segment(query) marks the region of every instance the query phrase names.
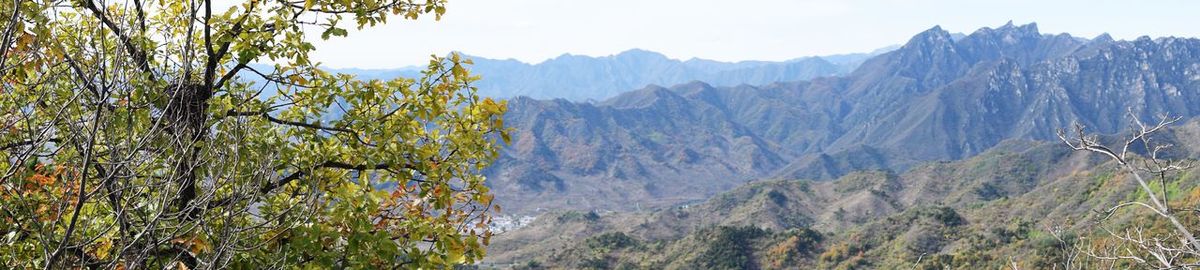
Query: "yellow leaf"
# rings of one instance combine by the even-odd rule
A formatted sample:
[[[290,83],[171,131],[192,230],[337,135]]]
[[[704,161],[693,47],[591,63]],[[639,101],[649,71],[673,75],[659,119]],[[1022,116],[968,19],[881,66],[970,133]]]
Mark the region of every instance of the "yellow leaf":
[[[454,244],[449,247],[447,251],[447,263],[452,264],[462,264],[465,260],[464,252],[465,252],[464,248],[460,245]]]
[[[99,241],[98,245],[94,247],[94,256],[101,259],[105,259],[109,256],[112,246],[112,241],[108,239],[104,239]]]

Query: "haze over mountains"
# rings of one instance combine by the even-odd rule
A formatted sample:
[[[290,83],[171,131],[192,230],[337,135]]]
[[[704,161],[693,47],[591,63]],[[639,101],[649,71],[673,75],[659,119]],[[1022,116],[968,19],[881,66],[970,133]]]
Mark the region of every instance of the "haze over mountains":
[[[776,82],[805,80],[823,76],[843,75],[851,71],[866,59],[895,48],[887,47],[868,53],[805,57],[784,61],[754,61],[724,62],[695,58],[684,61],[669,58],[659,53],[637,49],[628,50],[612,56],[594,57],[567,54],[535,64],[530,64],[510,59],[501,60],[475,56],[466,56],[474,62],[470,67],[473,74],[482,74],[482,80],[476,83],[480,95],[501,98],[524,96],[540,99],[550,99],[561,98],[574,101],[602,100],[648,85],[672,85],[697,80],[720,86],[734,86],[744,84],[758,85]],[[412,68],[394,69],[342,69],[334,71],[354,74],[361,79],[390,79],[399,76],[414,78],[419,76],[419,69]]]
[[[1055,130],[1077,121],[1100,133],[1116,133],[1127,126],[1126,109],[1146,118],[1161,114],[1191,117],[1200,113],[1200,40],[1188,38],[1141,38],[1131,41],[1115,41],[1105,35],[1091,39],[1039,33],[1035,24],[1019,26],[1009,24],[996,28],[984,28],[959,39],[938,26],[918,34],[898,49],[872,57],[844,76],[820,77],[811,80],[722,87],[699,81],[669,87],[649,86],[595,104],[519,97],[510,101],[505,123],[514,128],[514,139],[488,173],[490,183],[509,213],[528,213],[543,208],[635,210],[701,200],[744,183],[761,178],[834,179],[856,170],[885,169],[900,172],[925,161],[952,160],[973,156],[1009,139],[1051,139]],[[673,74],[667,64],[659,74]]]

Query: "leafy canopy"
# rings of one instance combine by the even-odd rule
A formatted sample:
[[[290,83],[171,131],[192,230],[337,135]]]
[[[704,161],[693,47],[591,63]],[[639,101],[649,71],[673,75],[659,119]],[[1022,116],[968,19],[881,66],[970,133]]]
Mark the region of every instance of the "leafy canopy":
[[[84,0],[58,1],[0,1],[0,80],[0,249],[0,268],[311,268],[436,268],[478,261],[488,241],[492,199],[480,171],[496,157],[496,140],[508,138],[501,119],[506,103],[476,96],[464,58],[433,56],[421,78],[361,81],[351,76],[323,71],[308,57],[316,47],[305,39],[346,37],[348,27],[363,28],[394,20],[443,15],[445,0],[246,0],[242,1]]]

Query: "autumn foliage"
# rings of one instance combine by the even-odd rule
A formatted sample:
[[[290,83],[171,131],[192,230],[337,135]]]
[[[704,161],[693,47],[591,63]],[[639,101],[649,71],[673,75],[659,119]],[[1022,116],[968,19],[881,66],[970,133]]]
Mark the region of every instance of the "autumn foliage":
[[[349,28],[371,27],[394,19],[439,18],[445,11],[445,1],[390,0],[224,1],[6,1],[0,4],[0,79],[0,249],[0,268],[222,269],[227,268],[437,268],[479,261],[492,234],[488,226],[497,207],[480,171],[496,158],[496,144],[509,138],[501,120],[507,104],[476,95],[468,60],[455,55],[432,58],[421,77],[363,81],[349,75],[326,72],[308,55],[316,49],[309,39],[346,37]]]

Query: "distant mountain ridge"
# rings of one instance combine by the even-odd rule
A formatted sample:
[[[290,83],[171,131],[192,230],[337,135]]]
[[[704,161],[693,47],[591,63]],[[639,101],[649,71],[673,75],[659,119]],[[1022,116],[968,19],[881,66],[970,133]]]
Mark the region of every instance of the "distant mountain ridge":
[[[918,34],[898,49],[870,58],[845,76],[751,86],[716,87],[698,81],[669,87],[650,86],[594,104],[514,98],[505,121],[515,128],[513,144],[503,150],[500,161],[487,172],[501,202],[518,212],[547,208],[634,210],[635,206],[664,206],[703,199],[745,182],[761,178],[834,179],[853,171],[879,169],[902,171],[919,162],[968,158],[1008,139],[1053,139],[1054,131],[1077,121],[1100,133],[1120,133],[1130,121],[1125,113],[1128,108],[1144,118],[1164,114],[1188,117],[1200,115],[1200,40],[1187,38],[1141,38],[1131,41],[1115,41],[1105,35],[1089,40],[1064,34],[1042,35],[1035,24],[1017,26],[1010,23],[997,28],[985,28],[959,38],[937,26]]]
[[[659,53],[640,49],[633,49],[609,56],[596,57],[566,54],[535,64],[530,64],[510,59],[492,59],[475,56],[466,56],[475,63],[469,67],[473,74],[479,74],[484,78],[476,84],[481,95],[500,98],[527,96],[540,99],[550,99],[561,98],[574,101],[603,100],[625,92],[652,84],[661,85],[672,85],[698,80],[721,86],[734,86],[742,84],[758,85],[776,82],[806,80],[822,76],[842,75],[851,71],[866,59],[894,48],[888,47],[868,53],[863,53],[805,57],[783,61],[753,61],[725,62],[695,58],[684,61],[669,58]],[[334,69],[333,71],[353,74],[362,79],[389,79],[397,77],[419,77],[419,68],[399,68],[395,69]]]

